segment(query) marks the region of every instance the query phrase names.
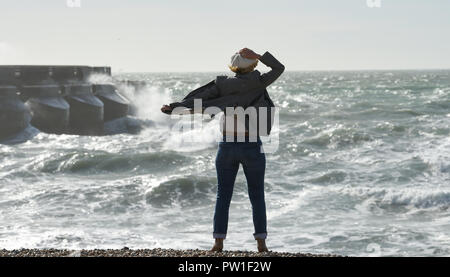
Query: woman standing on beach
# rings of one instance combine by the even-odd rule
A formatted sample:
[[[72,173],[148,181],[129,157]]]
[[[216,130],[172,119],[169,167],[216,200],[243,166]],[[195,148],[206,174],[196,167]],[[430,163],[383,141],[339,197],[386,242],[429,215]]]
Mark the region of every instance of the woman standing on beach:
[[[225,118],[222,116],[222,131],[223,139],[220,143],[215,163],[217,174],[218,185],[213,228],[214,226],[213,236],[215,243],[211,251],[223,251],[223,243],[227,233],[229,209],[236,176],[241,163],[248,183],[248,192],[252,207],[253,220],[255,232],[254,237],[257,242],[258,252],[268,252],[265,241],[267,236],[267,229],[266,210],[264,192],[264,179],[266,164],[266,160],[259,135],[268,135],[260,132],[259,125],[254,123],[259,121],[241,117],[225,112]],[[246,109],[250,107],[259,108],[264,107],[269,109],[274,106],[267,93],[266,88],[276,80],[284,71],[284,66],[267,51],[261,56],[248,48],[244,48],[231,57],[230,69],[236,74],[232,77],[224,76],[218,76],[215,80],[214,84],[205,86],[192,97],[186,98],[182,101],[163,106],[161,110],[165,113],[171,113],[174,108],[179,107],[193,108],[193,99],[201,99],[205,101],[211,101],[225,111],[224,107],[242,107]],[[261,74],[258,70],[254,70],[259,61],[272,69],[268,73]],[[258,128],[250,128],[251,124],[258,125]]]

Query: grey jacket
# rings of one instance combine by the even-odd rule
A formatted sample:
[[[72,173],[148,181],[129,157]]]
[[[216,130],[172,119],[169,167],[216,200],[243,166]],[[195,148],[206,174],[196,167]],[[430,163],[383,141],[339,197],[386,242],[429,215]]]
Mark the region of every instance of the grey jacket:
[[[173,108],[178,107],[185,107],[190,109],[194,108],[194,99],[202,99],[202,108],[205,108],[214,106],[219,108],[224,112],[226,107],[242,107],[245,109],[251,106],[257,108],[266,107],[270,110],[274,105],[267,92],[266,88],[276,80],[283,72],[285,68],[279,61],[268,52],[265,52],[259,59],[262,63],[271,68],[269,72],[262,74],[257,70],[244,74],[237,74],[234,76],[217,76],[215,80],[189,93],[181,102],[176,102],[169,105]],[[269,119],[273,118],[273,115],[269,115]],[[272,119],[270,126],[273,124]],[[270,133],[270,129],[267,131]]]

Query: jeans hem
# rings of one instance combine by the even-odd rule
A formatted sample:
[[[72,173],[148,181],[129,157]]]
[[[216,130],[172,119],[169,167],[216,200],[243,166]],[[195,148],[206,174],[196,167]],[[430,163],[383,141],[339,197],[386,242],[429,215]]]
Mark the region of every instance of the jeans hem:
[[[221,238],[225,239],[226,238],[226,234],[220,233],[213,233],[213,238]]]
[[[253,233],[255,240],[258,239],[266,239],[267,237],[267,233],[255,233],[254,235]]]

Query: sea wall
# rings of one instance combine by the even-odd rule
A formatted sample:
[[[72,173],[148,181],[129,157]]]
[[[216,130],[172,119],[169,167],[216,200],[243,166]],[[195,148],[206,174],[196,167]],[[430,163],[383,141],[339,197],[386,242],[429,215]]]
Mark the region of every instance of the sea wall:
[[[59,134],[98,135],[103,135],[103,124],[108,121],[114,120],[128,115],[130,104],[129,100],[120,94],[113,83],[106,78],[99,78],[106,81],[91,83],[91,76],[98,75],[111,76],[111,67],[71,66],[45,66],[11,65],[9,66],[0,66],[0,140],[13,136],[21,131],[30,124],[43,132]]]

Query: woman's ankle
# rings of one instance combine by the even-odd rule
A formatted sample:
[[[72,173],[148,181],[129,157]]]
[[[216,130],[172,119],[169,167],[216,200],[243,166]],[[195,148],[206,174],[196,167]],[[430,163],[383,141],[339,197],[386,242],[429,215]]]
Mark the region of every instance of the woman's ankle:
[[[268,252],[268,249],[265,242],[265,239],[256,239],[257,243],[258,252]]]
[[[224,238],[215,238],[215,243],[218,244],[223,244]]]
[[[211,251],[221,252],[223,249],[223,240],[225,239],[221,238],[216,238],[215,241],[213,248],[212,247]]]

